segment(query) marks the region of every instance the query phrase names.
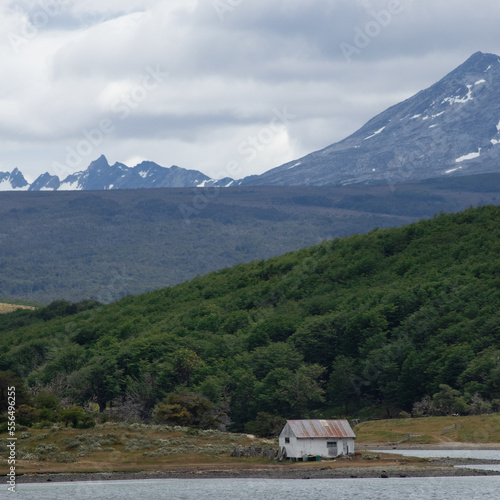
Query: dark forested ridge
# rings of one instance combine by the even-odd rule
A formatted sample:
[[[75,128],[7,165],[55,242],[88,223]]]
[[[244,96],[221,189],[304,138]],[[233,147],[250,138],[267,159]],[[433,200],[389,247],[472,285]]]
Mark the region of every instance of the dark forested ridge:
[[[11,377],[21,377],[39,394],[47,391],[66,404],[96,402],[102,409],[112,401],[121,417],[205,426],[215,425],[216,416],[208,423],[205,414],[230,416],[232,429],[258,429],[278,418],[328,417],[345,414],[363,416],[398,415],[400,411],[434,414],[477,412],[499,407],[500,388],[500,207],[486,206],[454,214],[445,214],[400,228],[381,230],[328,242],[268,260],[238,265],[182,284],[103,306],[91,301],[73,304],[58,301],[38,311],[20,311],[0,316],[0,371],[13,370]]]
[[[311,187],[264,187],[216,189],[154,189],[86,192],[6,192],[0,194],[0,297],[48,303],[57,299],[76,301],[91,298],[108,303],[129,294],[136,294],[173,285],[215,270],[258,259],[268,258],[341,236],[366,233],[376,227],[394,227],[432,216],[440,211],[453,212],[481,204],[496,204],[500,189],[500,174],[490,174],[404,185],[355,186],[331,188]]]

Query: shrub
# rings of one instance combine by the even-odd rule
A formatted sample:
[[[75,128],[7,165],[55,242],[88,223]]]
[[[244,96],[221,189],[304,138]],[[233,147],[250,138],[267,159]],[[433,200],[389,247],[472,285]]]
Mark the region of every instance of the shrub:
[[[84,413],[83,408],[73,405],[68,409],[61,411],[60,415],[60,419],[66,426],[71,425],[75,428],[82,429],[92,428],[96,425],[94,420],[92,416]]]

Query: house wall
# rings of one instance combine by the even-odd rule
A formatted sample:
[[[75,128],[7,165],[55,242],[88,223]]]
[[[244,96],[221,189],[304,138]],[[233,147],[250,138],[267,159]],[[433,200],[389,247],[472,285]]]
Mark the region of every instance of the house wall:
[[[297,439],[293,433],[288,423],[287,423],[280,434],[279,439],[279,446],[281,451],[284,447],[287,453],[287,457],[296,458],[296,455],[293,454],[298,447],[297,443]],[[288,438],[290,442],[286,444],[286,438]]]

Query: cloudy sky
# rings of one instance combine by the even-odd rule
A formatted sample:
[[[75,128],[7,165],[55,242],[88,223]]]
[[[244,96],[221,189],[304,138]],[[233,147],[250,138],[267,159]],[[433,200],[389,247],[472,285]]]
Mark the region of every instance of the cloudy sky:
[[[355,131],[374,115],[434,83],[477,51],[500,53],[499,25],[500,5],[496,0],[245,0],[0,0],[0,55],[3,73],[0,82],[0,172],[19,167],[30,182],[45,171],[64,177],[85,167],[100,155],[132,166],[143,160],[200,170],[213,177],[242,177],[267,170],[335,142]]]

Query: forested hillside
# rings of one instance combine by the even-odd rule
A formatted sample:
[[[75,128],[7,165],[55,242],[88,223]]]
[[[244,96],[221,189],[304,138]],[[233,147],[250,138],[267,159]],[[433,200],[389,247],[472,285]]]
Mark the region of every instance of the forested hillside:
[[[0,370],[11,370],[39,394],[55,394],[62,404],[96,402],[103,409],[112,402],[122,418],[176,422],[201,426],[217,425],[229,417],[234,431],[268,425],[273,418],[326,417],[345,414],[361,416],[398,415],[402,410],[419,414],[478,413],[499,405],[500,390],[500,207],[487,206],[451,215],[444,214],[402,228],[371,231],[365,235],[338,239],[266,261],[257,261],[216,272],[179,285],[103,306],[91,301],[74,304],[59,301],[37,311],[20,311],[0,316]],[[26,395],[26,406],[37,406],[37,397]]]

